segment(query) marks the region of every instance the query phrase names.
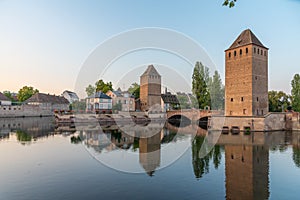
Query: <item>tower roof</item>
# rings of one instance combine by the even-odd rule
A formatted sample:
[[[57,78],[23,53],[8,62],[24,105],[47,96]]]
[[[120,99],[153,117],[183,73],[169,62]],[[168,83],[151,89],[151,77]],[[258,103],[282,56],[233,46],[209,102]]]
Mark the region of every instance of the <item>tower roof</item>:
[[[149,65],[145,72],[141,75],[143,76],[154,75],[160,76],[160,75],[154,67],[153,65]]]
[[[243,46],[247,45],[252,44],[268,49],[269,48],[265,47],[253,33],[250,29],[247,29],[243,31],[232,44],[226,51],[232,49]]]

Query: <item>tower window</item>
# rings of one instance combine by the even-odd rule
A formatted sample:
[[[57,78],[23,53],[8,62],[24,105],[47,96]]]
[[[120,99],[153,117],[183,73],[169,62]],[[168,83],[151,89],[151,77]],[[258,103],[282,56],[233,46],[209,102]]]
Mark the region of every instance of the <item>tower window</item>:
[[[261,49],[261,55],[263,55],[263,51]]]
[[[244,98],[242,96],[241,99],[242,103],[244,100]]]
[[[231,98],[231,102],[233,102],[233,98]]]
[[[258,103],[259,99],[257,96],[257,101]]]
[[[254,53],[256,53],[256,48],[254,46]]]
[[[234,56],[236,56],[236,51],[234,51]]]
[[[248,48],[246,48],[246,54],[248,54]]]
[[[266,56],[266,51],[264,51],[264,56]]]
[[[240,55],[242,55],[242,49],[240,49]]]
[[[246,109],[243,109],[243,114],[246,114]]]
[[[257,53],[259,54],[259,49],[257,49]]]
[[[228,55],[230,59],[231,56],[231,52],[230,51]]]

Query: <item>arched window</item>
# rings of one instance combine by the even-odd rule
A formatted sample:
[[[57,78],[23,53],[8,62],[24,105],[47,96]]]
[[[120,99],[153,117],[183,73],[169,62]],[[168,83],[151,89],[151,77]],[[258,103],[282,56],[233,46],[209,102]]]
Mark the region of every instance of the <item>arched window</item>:
[[[256,53],[256,48],[254,46],[254,53]]]
[[[231,56],[231,52],[230,51],[228,55],[230,59]]]
[[[242,49],[240,49],[240,55],[242,55]]]
[[[248,54],[248,48],[246,48],[246,54]]]
[[[234,51],[234,56],[236,56],[236,51]]]

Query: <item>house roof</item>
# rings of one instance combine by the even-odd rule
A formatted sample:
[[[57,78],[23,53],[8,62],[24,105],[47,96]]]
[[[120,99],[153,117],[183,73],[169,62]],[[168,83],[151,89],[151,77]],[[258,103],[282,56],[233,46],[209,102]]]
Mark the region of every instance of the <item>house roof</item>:
[[[243,46],[247,45],[252,44],[268,49],[268,48],[263,45],[250,29],[247,29],[243,31],[232,44],[226,51],[228,50],[237,48]]]
[[[12,101],[2,93],[0,91],[0,100],[3,101]]]
[[[47,94],[41,93],[37,93],[35,94],[24,102],[25,103],[45,103],[62,104],[69,104],[69,102],[66,98],[59,96]]]
[[[102,92],[97,92],[92,95],[86,98],[94,98],[107,99],[111,99],[111,97],[110,97],[104,93]]]
[[[155,75],[160,76],[160,75],[157,71],[153,65],[149,65],[146,70],[142,75],[142,76]]]
[[[62,93],[65,94],[63,93],[68,93],[71,98],[74,98],[79,99],[76,93],[71,91],[66,90]]]
[[[177,95],[175,95],[168,93],[166,94],[161,94],[161,97],[165,104],[166,103],[179,104],[179,102],[176,96]]]

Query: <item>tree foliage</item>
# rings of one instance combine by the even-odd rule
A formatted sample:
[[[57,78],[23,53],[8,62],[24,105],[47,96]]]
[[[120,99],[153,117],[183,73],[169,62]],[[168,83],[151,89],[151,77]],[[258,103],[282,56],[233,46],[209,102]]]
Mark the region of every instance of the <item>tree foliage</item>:
[[[139,84],[135,82],[136,83],[134,83],[128,88],[128,92],[136,97],[134,98],[137,99],[140,97],[140,85]]]
[[[224,0],[223,5],[224,6],[228,6],[230,8],[234,7],[237,0]]]
[[[3,91],[3,94],[13,102],[16,100],[14,99],[12,93],[9,91]]]
[[[293,149],[293,160],[296,166],[300,168],[300,148],[296,146],[294,146]]]
[[[292,104],[293,110],[300,112],[300,76],[299,74],[295,74],[292,81],[291,80],[292,91],[291,89],[292,100]]]
[[[95,84],[96,88],[96,92],[102,91],[104,93],[108,92],[110,90],[112,91],[113,90],[112,83],[110,82],[105,83],[101,78],[100,80],[98,80]]]
[[[215,110],[223,110],[224,108],[224,101],[225,91],[220,75],[217,70],[216,70],[213,76],[213,77],[210,78],[209,85],[209,90],[211,101],[211,108]]]
[[[192,90],[196,97],[198,101],[199,108],[202,109],[210,105],[211,99],[210,100],[210,95],[208,87],[209,75],[209,70],[207,67],[203,66],[201,62],[196,62],[193,73],[192,78]]]
[[[115,111],[121,111],[122,109],[122,104],[123,103],[119,102],[117,103],[112,106],[112,110]]]
[[[34,87],[29,86],[25,86],[19,90],[17,96],[17,97],[20,102],[24,102],[25,101],[35,94],[39,92],[39,90],[32,88]]]
[[[287,109],[291,104],[291,96],[287,94],[282,91],[275,91],[273,90],[268,92],[269,106],[269,111],[272,112],[281,112]]]
[[[86,91],[87,96],[90,96],[95,93],[96,89],[94,86],[90,85],[87,86],[85,91]]]

